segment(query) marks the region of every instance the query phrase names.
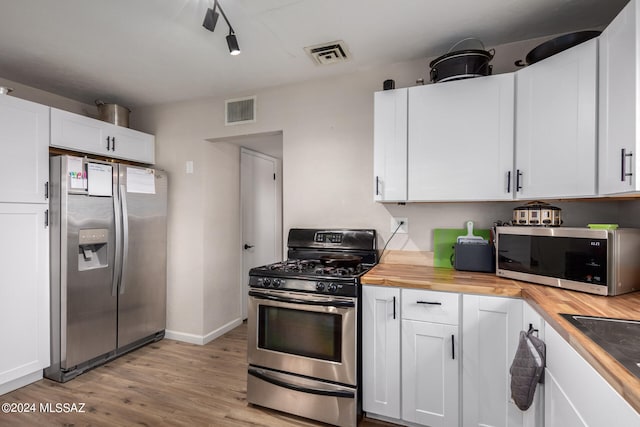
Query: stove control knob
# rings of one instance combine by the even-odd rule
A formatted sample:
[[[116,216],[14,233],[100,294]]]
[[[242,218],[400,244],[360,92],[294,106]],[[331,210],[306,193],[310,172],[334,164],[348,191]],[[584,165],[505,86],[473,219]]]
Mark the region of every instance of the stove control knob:
[[[317,282],[316,285],[316,290],[320,292],[323,292],[325,289],[325,283],[321,282]]]
[[[267,278],[265,278],[263,282],[264,283],[264,287],[270,287],[271,285],[271,279]]]
[[[281,279],[274,278],[272,282],[272,287],[276,288],[280,287],[281,283]]]
[[[336,293],[338,288],[337,284],[333,283],[330,283],[328,286],[328,291],[332,293]]]

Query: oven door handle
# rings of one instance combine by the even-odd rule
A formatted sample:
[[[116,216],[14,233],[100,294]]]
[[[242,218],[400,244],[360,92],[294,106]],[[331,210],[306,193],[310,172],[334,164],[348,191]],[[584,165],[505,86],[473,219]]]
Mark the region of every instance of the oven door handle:
[[[355,394],[356,393],[342,390],[330,390],[310,388],[297,385],[286,382],[272,377],[257,370],[249,368],[248,374],[277,386],[305,393],[326,396],[345,398],[355,398]]]
[[[319,306],[340,307],[355,307],[355,302],[351,301],[322,300],[307,300],[291,298],[282,297],[273,295],[268,295],[255,291],[249,291],[249,295],[256,298],[263,299],[280,302],[300,304],[307,305]]]

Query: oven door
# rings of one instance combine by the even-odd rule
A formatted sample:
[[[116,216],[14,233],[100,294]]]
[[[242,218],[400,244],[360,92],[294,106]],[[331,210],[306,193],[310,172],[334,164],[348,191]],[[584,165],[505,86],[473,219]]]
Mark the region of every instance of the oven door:
[[[248,361],[250,365],[282,371],[349,385],[356,385],[357,357],[357,298],[320,295],[278,290],[252,289],[249,292],[248,317]]]

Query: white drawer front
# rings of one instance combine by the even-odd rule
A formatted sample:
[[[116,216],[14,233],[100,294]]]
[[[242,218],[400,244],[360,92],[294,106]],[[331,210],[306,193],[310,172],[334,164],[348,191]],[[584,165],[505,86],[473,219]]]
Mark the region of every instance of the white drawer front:
[[[459,314],[460,294],[454,293],[409,289],[402,289],[401,303],[402,305],[401,315],[402,319],[422,321],[455,325],[459,325]]]

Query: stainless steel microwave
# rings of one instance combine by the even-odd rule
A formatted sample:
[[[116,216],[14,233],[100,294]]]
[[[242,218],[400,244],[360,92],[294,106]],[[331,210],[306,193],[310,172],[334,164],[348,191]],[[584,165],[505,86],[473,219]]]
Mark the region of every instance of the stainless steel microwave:
[[[560,227],[496,227],[496,272],[498,276],[601,295],[617,295],[640,290],[640,229],[627,228],[614,230]]]

